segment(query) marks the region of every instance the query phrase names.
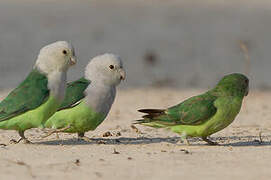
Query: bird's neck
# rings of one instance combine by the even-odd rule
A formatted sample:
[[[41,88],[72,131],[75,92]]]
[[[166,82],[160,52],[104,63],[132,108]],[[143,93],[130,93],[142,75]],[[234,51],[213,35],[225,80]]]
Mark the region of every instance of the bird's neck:
[[[91,83],[85,92],[86,94],[85,100],[85,104],[94,110],[95,112],[105,114],[103,115],[107,115],[114,101],[116,94],[116,87],[114,86],[110,86],[103,83],[99,83],[94,81],[91,81]]]
[[[244,92],[240,86],[240,88],[238,87],[233,87],[230,85],[226,85],[222,86],[217,86],[213,89],[208,92],[212,92],[210,93],[217,96],[233,96],[244,97]]]
[[[47,75],[48,79],[48,87],[50,91],[50,95],[54,96],[58,101],[62,102],[65,96],[66,82],[67,76],[66,72],[54,71]]]

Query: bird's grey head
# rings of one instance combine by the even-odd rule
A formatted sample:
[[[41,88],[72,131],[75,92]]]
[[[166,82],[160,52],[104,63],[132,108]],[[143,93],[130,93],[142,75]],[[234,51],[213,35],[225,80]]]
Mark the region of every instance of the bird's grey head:
[[[72,45],[69,43],[65,41],[57,41],[57,42],[50,44],[46,46],[41,49],[36,62],[35,67],[36,67],[42,71],[47,74],[49,74],[52,72],[58,71],[62,72],[63,71],[67,71],[69,67],[73,65],[77,62],[74,49]]]
[[[118,85],[121,81],[122,80],[124,80],[126,75],[125,71],[123,67],[122,61],[119,56],[112,54],[105,54],[94,57],[91,61],[90,61],[86,68],[85,73],[85,78],[89,80],[94,83],[102,83],[106,85],[114,86]]]

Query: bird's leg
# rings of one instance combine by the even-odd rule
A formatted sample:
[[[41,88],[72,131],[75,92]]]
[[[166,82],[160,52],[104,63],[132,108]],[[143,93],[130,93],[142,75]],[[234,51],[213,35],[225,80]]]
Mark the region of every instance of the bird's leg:
[[[212,141],[206,137],[202,137],[202,140],[208,143],[208,145],[220,145],[216,142]]]
[[[10,140],[10,142],[16,144],[20,142],[21,141],[23,141],[24,144],[31,144],[31,143],[24,135],[24,131],[19,131],[20,139],[18,141],[14,140],[15,139]]]
[[[49,137],[51,135],[55,133],[58,133],[63,132],[71,128],[71,127],[69,124],[68,126],[60,129],[53,129],[49,131],[48,132],[48,133],[41,137],[44,138]]]
[[[188,141],[187,137],[182,137],[181,136],[180,141],[183,142],[188,146],[190,146],[190,142]]]
[[[91,138],[85,136],[84,133],[85,132],[82,132],[78,133],[78,140],[82,140],[88,142],[92,142]]]
[[[262,143],[263,143],[262,135],[262,131],[260,131],[259,134],[259,142]]]
[[[184,143],[188,146],[190,145],[190,144],[187,138],[187,135],[184,131],[181,135],[179,142]]]
[[[58,133],[56,133],[56,139],[58,139],[59,141],[60,138]]]
[[[190,142],[188,141],[187,137],[183,139],[184,143],[188,146],[190,146]]]

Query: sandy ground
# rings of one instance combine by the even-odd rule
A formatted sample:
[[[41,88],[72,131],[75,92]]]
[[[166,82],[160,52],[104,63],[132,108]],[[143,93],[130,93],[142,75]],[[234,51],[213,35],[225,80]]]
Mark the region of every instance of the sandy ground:
[[[11,138],[18,138],[17,132],[0,130],[0,142],[8,145],[0,148],[0,174],[1,179],[47,179],[119,179],[191,179],[238,179],[243,178],[247,180],[264,179],[270,179],[271,155],[271,124],[270,117],[271,103],[271,92],[252,91],[245,101],[242,110],[232,125],[221,132],[213,135],[213,140],[219,142],[222,146],[208,146],[199,139],[190,139],[192,146],[177,143],[178,136],[166,130],[158,130],[137,125],[138,131],[130,127],[133,120],[139,118],[140,114],[135,109],[147,107],[160,108],[175,104],[188,97],[204,91],[200,90],[148,89],[139,89],[137,90],[121,90],[118,94],[116,101],[107,119],[96,131],[87,133],[88,136],[93,138],[93,142],[88,143],[76,140],[76,135],[60,134],[59,140],[55,135],[44,139],[40,138],[43,132],[37,129],[29,130],[26,134],[34,144],[29,145],[21,144],[8,144]],[[263,131],[263,142],[259,143],[259,131]],[[103,137],[103,134],[108,131],[113,135],[109,137]],[[4,92],[1,98],[8,93]]]

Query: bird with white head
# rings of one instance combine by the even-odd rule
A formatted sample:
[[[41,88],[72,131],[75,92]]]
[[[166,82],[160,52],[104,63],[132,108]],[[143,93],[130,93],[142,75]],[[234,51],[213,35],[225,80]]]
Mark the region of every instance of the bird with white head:
[[[72,82],[68,84],[67,89],[66,96],[62,104],[59,109],[51,118],[47,120],[45,127],[50,128],[54,128],[44,137],[46,137],[54,133],[62,132],[71,133],[77,133],[80,139],[83,139],[89,141],[89,138],[84,135],[86,131],[94,130],[102,123],[107,116],[115,99],[116,93],[116,86],[120,84],[121,81],[125,79],[126,75],[123,66],[122,61],[119,56],[112,54],[102,54],[104,55],[97,56],[92,59],[86,67],[85,72],[85,76],[77,81]]]
[[[0,104],[0,129],[11,130],[17,130],[21,138],[18,142],[22,140],[27,143],[28,142],[24,135],[25,130],[38,127],[42,127],[46,120],[54,114],[65,97],[66,79],[66,73],[70,66],[76,64],[76,58],[73,46],[69,43],[65,41],[59,41],[54,43],[53,43],[46,46],[41,49],[33,69],[24,81],[7,96]]]

